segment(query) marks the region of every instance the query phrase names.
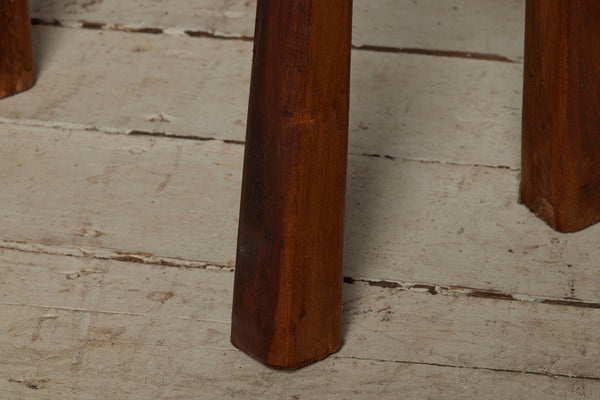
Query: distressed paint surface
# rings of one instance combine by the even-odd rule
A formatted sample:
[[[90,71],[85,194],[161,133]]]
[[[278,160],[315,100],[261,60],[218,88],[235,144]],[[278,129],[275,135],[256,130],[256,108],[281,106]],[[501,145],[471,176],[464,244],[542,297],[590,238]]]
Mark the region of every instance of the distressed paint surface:
[[[78,30],[76,36],[71,29],[37,26],[34,30],[41,79],[30,92],[4,100],[0,106],[0,120],[20,124],[62,126],[111,132],[144,131],[184,137],[211,138],[243,141],[247,114],[252,43],[244,42],[87,30]],[[520,125],[522,66],[518,64],[403,54],[353,51],[352,58],[349,152],[357,154],[380,154],[412,159],[520,167]]]
[[[399,49],[428,49],[499,55],[514,60],[522,61],[525,0],[489,0],[476,2],[464,0],[354,0],[353,43],[356,47],[365,45]],[[129,1],[107,0],[100,1],[78,0],[31,0],[32,17],[49,22],[57,21],[67,26],[80,26],[83,21],[110,29],[145,28],[161,28],[166,34],[184,35],[188,32],[226,37],[249,38],[253,36],[256,1],[240,0],[198,0],[158,1],[153,0]]]
[[[135,395],[188,398],[199,395],[221,397],[228,395],[243,398],[262,392],[265,397],[292,396],[303,398],[358,398],[375,392],[388,399],[404,391],[412,398],[422,394],[457,393],[469,398],[481,392],[488,398],[505,398],[507,389],[519,393],[544,393],[549,398],[594,398],[600,389],[597,362],[600,350],[596,327],[600,314],[596,310],[454,296],[441,296],[359,284],[345,285],[345,345],[341,352],[316,365],[292,374],[283,374],[266,369],[229,345],[229,316],[233,274],[229,272],[141,265],[131,263],[34,254],[4,250],[0,252],[1,288],[11,301],[0,300],[0,342],[5,356],[0,367],[0,386],[4,393],[23,393],[41,397],[54,393],[91,398],[101,392],[117,399]],[[23,286],[20,281],[43,281],[43,286]],[[565,378],[565,373],[585,379]],[[338,382],[334,391],[332,381]]]
[[[0,195],[3,211],[0,215],[0,237],[5,240],[37,243],[56,246],[106,248],[129,253],[148,253],[159,256],[233,264],[239,203],[239,192],[243,146],[215,141],[179,141],[175,139],[140,136],[108,135],[96,132],[76,132],[57,129],[31,128],[4,125],[0,139],[0,179],[4,185]],[[30,145],[23,146],[22,139],[28,140]]]
[[[160,257],[229,265],[234,263],[243,146],[217,141],[198,141],[145,136],[108,135],[104,133],[3,125],[0,152],[0,177],[5,185],[0,197],[3,207],[0,237],[12,249],[12,242],[28,242],[51,246],[59,255],[63,248],[105,248],[135,256],[139,253]],[[506,169],[351,156],[349,160],[346,218],[345,275],[355,278],[469,287],[527,296],[600,302],[600,296],[595,279],[599,245],[596,225],[587,231],[566,236],[556,233],[517,203],[518,172]]]
[[[384,51],[354,50],[345,266],[344,349],[338,354],[292,375],[269,371],[229,345],[230,315],[242,152],[251,51],[252,1],[30,1],[36,24],[61,24],[33,28],[40,81],[34,90],[0,101],[0,367],[0,392],[11,398],[199,398],[365,399],[372,398],[599,399],[598,322],[598,226],[573,235],[558,235],[516,203],[518,185],[523,1],[356,1],[354,44]],[[205,36],[237,36],[244,40],[201,39]]]

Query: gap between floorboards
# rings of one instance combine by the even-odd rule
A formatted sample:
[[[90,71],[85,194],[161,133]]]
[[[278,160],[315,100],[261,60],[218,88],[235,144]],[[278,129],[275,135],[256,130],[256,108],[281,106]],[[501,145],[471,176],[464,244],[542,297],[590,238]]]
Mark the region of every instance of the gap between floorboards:
[[[193,38],[204,38],[220,40],[237,40],[250,42],[254,40],[252,36],[238,35],[222,35],[204,31],[173,28],[149,27],[107,23],[93,21],[74,21],[53,19],[33,18],[31,20],[32,25],[51,26],[64,28],[85,29],[116,31],[132,33],[138,33],[158,35],[161,34],[171,36],[185,36]],[[510,63],[519,63],[521,62],[496,54],[461,51],[413,48],[406,48],[372,45],[352,45],[352,50],[401,54],[408,54],[438,57],[469,59],[483,61]]]
[[[549,305],[593,309],[600,309],[600,303],[587,301],[575,298],[550,298],[506,293],[495,290],[475,288],[462,286],[403,282],[391,280],[382,280],[366,278],[356,278],[344,276],[344,284],[363,284],[371,286],[423,293],[431,295],[441,295],[453,297],[471,297],[489,300],[522,302],[529,303],[537,303]],[[201,269],[228,272],[232,272],[236,269],[232,263],[205,262],[157,256],[149,254],[131,253],[106,249],[78,248],[64,247],[18,242],[6,240],[0,240],[0,249],[4,249],[24,252],[72,257],[90,258],[169,267]]]

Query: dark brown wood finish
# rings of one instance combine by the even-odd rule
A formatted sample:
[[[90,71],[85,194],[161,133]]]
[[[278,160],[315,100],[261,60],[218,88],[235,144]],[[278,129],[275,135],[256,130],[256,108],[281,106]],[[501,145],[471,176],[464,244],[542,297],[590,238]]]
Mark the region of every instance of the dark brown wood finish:
[[[28,0],[2,0],[0,3],[0,98],[5,97],[30,88],[34,85],[35,79],[31,33],[31,26],[29,17]]]
[[[527,0],[522,151],[522,177],[520,193],[520,200],[555,229],[566,232],[579,230],[600,220],[600,2],[593,0]]]
[[[272,368],[294,369],[323,358],[340,348],[343,274],[343,229],[347,151],[352,1],[346,0],[259,0],[258,3],[244,166],[233,306],[232,343],[247,353]]]

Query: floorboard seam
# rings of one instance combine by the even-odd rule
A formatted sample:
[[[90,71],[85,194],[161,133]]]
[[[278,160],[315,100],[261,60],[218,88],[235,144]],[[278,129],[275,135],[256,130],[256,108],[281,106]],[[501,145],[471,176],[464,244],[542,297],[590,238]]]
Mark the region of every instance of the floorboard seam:
[[[104,314],[113,315],[119,315],[137,317],[168,318],[172,318],[199,322],[216,323],[230,325],[231,321],[226,321],[183,316],[164,314],[156,314],[136,312],[130,312],[92,309],[76,307],[69,307],[52,305],[34,304],[20,303],[0,302],[0,306],[11,307],[25,307],[49,310],[55,310],[71,312]]]
[[[422,163],[429,164],[449,165],[454,166],[474,167],[478,167],[498,169],[504,169],[509,170],[515,172],[519,172],[522,170],[520,168],[516,168],[504,165],[483,164],[479,163],[463,163],[452,161],[431,160],[408,157],[396,156],[374,153],[358,153],[350,152],[349,156],[376,158],[384,159],[394,161],[405,161]]]
[[[19,119],[11,119],[0,116],[0,124],[12,125],[22,127],[41,128],[93,132],[111,135],[138,136],[144,136],[156,138],[160,138],[186,140],[190,140],[203,142],[218,141],[228,144],[239,145],[245,146],[245,141],[243,140],[196,136],[172,133],[165,131],[148,131],[136,129],[124,128],[111,128],[72,123]],[[427,164],[447,165],[465,167],[477,167],[499,169],[505,169],[514,172],[520,172],[520,168],[515,168],[503,165],[498,165],[474,163],[461,163],[452,161],[430,160],[416,158],[386,155],[374,153],[363,153],[349,152],[347,155],[355,157],[377,158],[395,161],[403,161]]]
[[[516,374],[522,374],[540,376],[552,378],[564,378],[600,381],[600,377],[567,374],[561,373],[556,373],[537,371],[519,370],[515,370],[499,368],[455,365],[449,364],[435,363],[414,361],[396,360],[390,360],[373,358],[349,356],[331,356],[335,359],[350,359],[362,361],[370,361],[386,363],[391,363],[411,365],[418,365],[431,366],[445,368],[465,369],[474,370],[478,370],[494,372],[500,372]]]
[[[498,290],[473,288],[464,286],[440,285],[402,282],[390,280],[380,280],[365,278],[360,278],[344,277],[344,282],[348,284],[365,284],[370,286],[418,292],[433,295],[458,296],[497,300],[504,301],[513,301],[529,303],[533,303],[591,309],[600,309],[600,302],[595,302],[587,301],[575,298],[548,298],[536,296],[506,293]]]
[[[32,253],[38,253],[52,255],[74,257],[88,258],[154,265],[179,268],[213,270],[217,271],[232,272],[234,268],[233,264],[227,263],[209,262],[188,260],[177,258],[156,256],[151,254],[126,252],[107,249],[90,248],[80,247],[65,247],[6,240],[0,240],[0,249],[4,249]]]
[[[219,40],[234,40],[250,42],[254,40],[253,36],[238,34],[228,34],[170,27],[166,28],[107,23],[93,21],[77,20],[64,20],[49,18],[41,18],[31,18],[31,23],[34,25],[81,29],[117,31],[131,33],[160,34],[171,36],[214,39]],[[447,58],[454,58],[496,62],[521,64],[522,62],[501,55],[490,53],[485,53],[451,50],[428,49],[418,48],[385,46],[375,45],[352,45],[352,50],[396,54],[403,54],[429,56]]]
[[[61,256],[89,258],[180,268],[200,269],[218,271],[233,272],[235,268],[233,263],[223,263],[188,260],[171,257],[163,257],[145,253],[134,253],[105,249],[78,247],[66,247],[7,240],[0,240],[0,249]],[[505,301],[513,301],[590,309],[600,309],[600,302],[593,302],[575,298],[548,298],[536,296],[506,293],[498,290],[473,288],[473,287],[402,282],[393,280],[381,280],[366,278],[355,278],[347,276],[343,278],[345,284],[364,284],[376,287],[426,293],[431,295],[460,296]]]

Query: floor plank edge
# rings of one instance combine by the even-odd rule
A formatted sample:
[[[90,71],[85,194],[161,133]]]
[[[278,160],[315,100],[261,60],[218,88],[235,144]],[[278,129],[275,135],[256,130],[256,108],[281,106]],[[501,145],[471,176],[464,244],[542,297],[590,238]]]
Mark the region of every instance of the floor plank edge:
[[[438,57],[459,58],[486,61],[510,63],[522,64],[522,62],[515,60],[496,54],[447,50],[416,48],[407,48],[371,45],[359,45],[361,46],[352,45],[353,50],[388,53],[403,54],[412,54]]]
[[[31,19],[32,25],[49,26],[62,28],[83,29],[117,31],[131,33],[143,33],[147,34],[197,38],[220,40],[235,40],[252,42],[255,38],[247,35],[205,31],[171,27],[152,27],[141,25],[118,24],[94,21],[42,18],[36,17]],[[425,48],[399,47],[363,44],[359,45],[352,45],[352,49],[356,51],[361,51],[385,53],[418,55],[438,57],[466,59],[482,61],[522,64],[522,60],[515,60],[498,54],[451,50],[429,49]]]
[[[484,164],[476,163],[465,163],[443,160],[433,160],[418,158],[397,156],[385,154],[371,153],[361,153],[349,152],[349,156],[384,159],[392,161],[403,161],[430,164],[448,165],[452,166],[467,167],[478,167],[509,170],[513,172],[520,172],[521,168],[516,168],[505,165]]]
[[[69,307],[53,305],[33,304],[18,303],[4,302],[0,302],[0,306],[7,307],[21,307],[38,309],[63,311],[73,313],[105,314],[110,315],[114,315],[134,317],[170,318],[172,318],[189,321],[213,323],[228,325],[230,325],[231,321],[226,321],[211,319],[193,317],[177,315],[135,312],[131,312],[108,310],[93,309],[77,307]],[[56,317],[52,314],[45,319],[55,319]]]
[[[226,144],[245,145],[245,141],[233,139],[188,135],[165,131],[156,131],[122,128],[104,127],[64,122],[23,119],[13,119],[0,116],[0,124],[12,125],[22,127],[41,128],[67,130],[104,133],[110,135],[139,136],[144,136],[156,138],[162,138],[199,141],[200,142],[219,141]],[[476,163],[462,163],[446,160],[432,160],[419,158],[398,156],[386,154],[372,153],[363,153],[349,152],[348,155],[352,157],[377,158],[393,161],[403,161],[429,164],[446,165],[464,167],[503,169],[515,172],[521,172],[520,168],[516,168],[505,165],[482,164]]]
[[[578,379],[583,380],[600,381],[600,377],[572,375],[570,374],[545,372],[541,371],[515,370],[499,368],[472,366],[456,365],[414,361],[398,360],[377,359],[364,357],[332,356],[333,359],[346,359],[362,361],[367,361],[385,363],[390,363],[412,365],[418,365],[436,367],[442,368],[463,369],[483,371],[507,373],[540,376],[546,377],[554,379],[559,378]]]
[[[192,269],[199,269],[231,272],[235,269],[232,264],[215,262],[190,260],[170,257],[165,257],[142,253],[132,253],[107,249],[77,247],[55,246],[37,243],[29,243],[7,240],[0,240],[0,249],[14,250],[24,252],[73,257],[83,257],[124,262]]]
[[[198,141],[202,142],[213,141],[220,141],[227,144],[245,145],[245,142],[233,139],[220,138],[178,134],[166,131],[150,131],[134,129],[105,127],[64,122],[21,119],[15,119],[0,117],[0,124],[3,124],[22,127],[40,128],[81,131],[90,132],[96,132],[111,135],[140,136],[145,136],[159,138],[163,138]]]
[[[527,295],[515,293],[506,293],[499,290],[478,288],[463,286],[438,284],[407,282],[392,280],[344,276],[344,284],[361,284],[376,287],[423,293],[431,295],[440,295],[454,297],[469,297],[492,300],[547,304],[545,305],[591,309],[600,309],[600,303],[577,298],[555,298]],[[0,249],[14,250],[22,252],[106,260],[189,269],[199,269],[215,271],[232,272],[236,269],[233,263],[224,263],[181,259],[170,257],[165,257],[149,254],[118,251],[112,249],[57,246],[35,243],[29,243],[7,240],[0,240]]]
[[[403,282],[392,280],[380,280],[369,278],[354,278],[345,276],[343,281],[347,284],[364,284],[369,286],[422,293],[427,293],[431,295],[440,295],[454,297],[460,296],[505,301],[512,301],[530,303],[536,303],[549,305],[591,309],[600,309],[600,303],[576,298],[550,298],[518,294],[505,293],[499,290],[474,288],[462,286],[420,283]]]

